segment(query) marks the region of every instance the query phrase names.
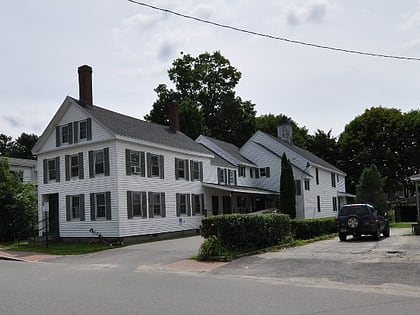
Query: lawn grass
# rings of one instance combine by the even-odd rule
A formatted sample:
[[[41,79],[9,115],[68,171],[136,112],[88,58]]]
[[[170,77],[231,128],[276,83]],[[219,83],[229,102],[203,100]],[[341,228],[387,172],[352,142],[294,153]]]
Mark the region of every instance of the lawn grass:
[[[392,222],[391,224],[390,222],[390,227],[393,228],[410,228],[413,226],[411,225],[415,223],[416,222]]]
[[[0,244],[0,248],[4,250],[30,252],[42,253],[54,255],[77,255],[90,253],[105,250],[113,247],[106,245],[95,244],[77,243],[57,243],[49,244],[48,248],[44,245],[30,245],[26,242],[21,242],[18,247],[18,243]]]

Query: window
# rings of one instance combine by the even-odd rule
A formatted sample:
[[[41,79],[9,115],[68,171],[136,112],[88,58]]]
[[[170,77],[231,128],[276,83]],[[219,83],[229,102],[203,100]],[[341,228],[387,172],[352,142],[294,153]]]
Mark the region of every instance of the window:
[[[250,177],[253,178],[254,177],[253,173],[254,169],[252,168],[250,168]]]
[[[228,170],[228,184],[231,185],[235,185],[237,184],[236,171],[237,170]]]
[[[98,219],[102,219],[111,220],[111,193],[109,192],[101,192],[99,193],[91,193],[90,195],[91,209],[91,220],[93,221]]]
[[[190,180],[189,179],[189,173],[188,164],[188,160],[175,158],[175,176],[177,180],[180,179]]]
[[[98,218],[105,218],[106,216],[106,207],[105,194],[103,193],[100,193],[96,194],[96,206],[95,217]]]
[[[48,180],[56,180],[56,176],[57,172],[56,167],[56,161],[55,159],[51,159],[49,160],[48,161]]]
[[[301,180],[296,180],[295,183],[296,191],[296,195],[299,196],[302,194],[301,184]]]
[[[54,181],[59,182],[60,180],[60,160],[59,156],[51,159],[44,159],[43,162],[43,180],[44,184],[46,184],[50,181]]]
[[[320,212],[321,212],[321,205],[320,196],[317,196],[317,211]]]
[[[339,175],[340,174],[337,174],[337,182],[338,184],[340,180]]]
[[[318,168],[315,168],[316,176],[316,184],[319,185],[319,172]]]
[[[332,197],[333,211],[337,211],[338,207],[337,209],[337,197]]]
[[[336,175],[333,173],[331,173],[331,183],[332,187],[336,187]]]
[[[246,177],[246,168],[243,166],[239,166],[238,169],[239,173],[239,177]]]
[[[189,194],[181,194],[177,193],[176,196],[176,202],[177,202],[176,206],[177,216],[191,216],[190,196]]]
[[[202,171],[202,162],[194,161],[190,161],[191,177],[191,179],[192,181],[197,180],[202,181],[202,176],[203,178]]]
[[[139,175],[142,173],[141,170],[140,156],[140,152],[134,151],[130,151],[130,166],[131,174]]]
[[[219,168],[217,169],[218,179],[218,183],[221,184],[226,184],[226,169]]]
[[[147,207],[146,192],[134,191],[127,191],[127,215],[128,219],[132,219],[134,217],[138,217],[147,218]]]
[[[108,176],[110,175],[109,162],[109,148],[104,148],[103,150],[91,151],[88,152],[89,156],[89,172],[90,178],[103,174],[103,175]]]
[[[264,167],[266,168],[261,168],[259,169],[259,173],[260,177],[268,177],[266,178],[270,177],[270,167]]]
[[[81,195],[67,195],[66,198],[66,220],[68,221],[77,220],[84,221],[85,217],[84,194],[79,194]]]
[[[215,196],[212,196],[212,214],[214,215],[218,215],[219,213],[219,197],[217,195],[213,195]]]
[[[307,191],[311,190],[310,189],[310,180],[306,179],[304,181],[304,189]]]
[[[147,161],[148,177],[158,177],[162,179],[164,178],[164,159],[163,155],[159,155],[155,154],[147,153]]]
[[[79,176],[79,160],[78,155],[72,155],[71,158],[71,175],[72,177],[76,177]]]
[[[150,218],[157,217],[165,217],[166,215],[165,200],[165,193],[153,192],[149,192],[149,197],[148,195],[149,203],[149,216]]]
[[[199,214],[203,214],[204,206],[203,204],[204,196],[203,194],[193,194],[192,197],[192,215]]]
[[[99,150],[94,152],[94,163],[95,175],[104,173],[104,154],[103,150]]]
[[[259,169],[257,168],[255,168],[255,178],[259,178]]]
[[[83,121],[80,121],[79,124],[79,140],[86,140],[88,135],[88,125],[87,120]]]
[[[66,124],[66,126],[62,126],[61,129],[61,137],[62,141],[60,141],[64,144],[69,143],[69,128]]]

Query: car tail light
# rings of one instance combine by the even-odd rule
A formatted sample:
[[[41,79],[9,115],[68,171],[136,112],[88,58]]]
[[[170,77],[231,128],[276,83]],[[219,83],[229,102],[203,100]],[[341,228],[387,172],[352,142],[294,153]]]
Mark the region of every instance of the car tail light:
[[[376,220],[374,216],[370,216],[372,217],[369,217],[369,223],[372,224],[376,223]]]

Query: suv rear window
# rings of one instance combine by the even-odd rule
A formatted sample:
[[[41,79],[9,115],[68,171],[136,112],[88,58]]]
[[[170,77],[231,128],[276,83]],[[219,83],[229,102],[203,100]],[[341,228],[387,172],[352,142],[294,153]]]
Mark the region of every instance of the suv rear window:
[[[358,216],[369,215],[369,208],[365,206],[353,206],[349,207],[342,207],[339,212],[339,215],[343,216],[356,215]]]

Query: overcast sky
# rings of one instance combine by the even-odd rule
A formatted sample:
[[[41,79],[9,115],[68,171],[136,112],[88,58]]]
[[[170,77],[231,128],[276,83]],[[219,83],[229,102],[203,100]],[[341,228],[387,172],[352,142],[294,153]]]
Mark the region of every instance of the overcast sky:
[[[312,133],[319,129],[332,132],[336,137],[342,132],[346,124],[372,106],[394,107],[404,112],[420,108],[420,61],[403,61],[354,55],[329,51],[258,37],[199,23],[133,4],[125,0],[37,0],[0,0],[0,132],[16,138],[23,132],[41,134],[67,95],[78,98],[77,67],[88,63],[93,69],[93,94],[94,104],[125,114],[140,118],[149,112],[156,97],[154,89],[160,83],[171,84],[166,73],[173,61],[183,52],[196,56],[201,53],[219,51],[243,74],[237,89],[237,95],[256,104],[257,115],[270,113],[287,115]],[[262,1],[240,0],[178,0],[143,0],[147,3],[213,21],[263,33],[317,44],[384,54],[420,57],[420,0],[345,0],[339,1],[317,0],[268,0]]]

